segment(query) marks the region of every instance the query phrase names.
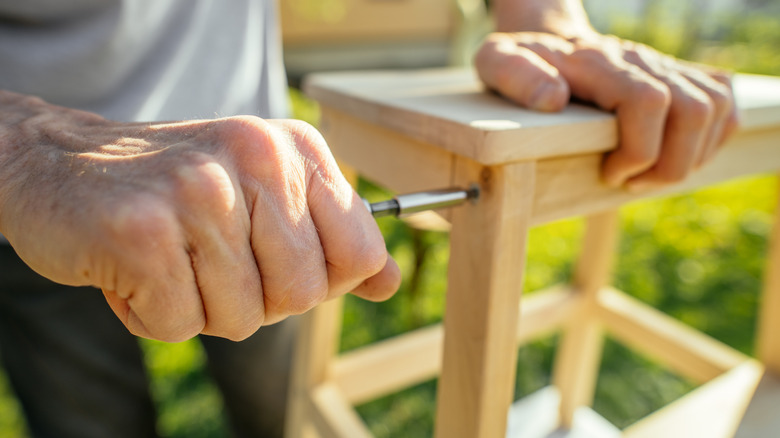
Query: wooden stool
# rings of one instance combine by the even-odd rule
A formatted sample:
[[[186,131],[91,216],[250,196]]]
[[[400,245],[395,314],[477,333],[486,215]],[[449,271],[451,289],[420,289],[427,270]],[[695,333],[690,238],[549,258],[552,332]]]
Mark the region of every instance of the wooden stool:
[[[604,331],[635,349],[650,354],[680,374],[706,385],[623,431],[625,437],[728,437],[751,431],[748,420],[754,419],[754,436],[767,437],[764,420],[780,417],[780,362],[780,226],[774,232],[759,329],[760,361],[754,360],[607,285],[618,228],[616,207],[642,196],[606,187],[598,180],[602,154],[617,146],[617,130],[613,115],[573,103],[560,115],[529,112],[485,91],[471,70],[437,70],[433,71],[323,74],[310,79],[306,91],[323,105],[321,128],[338,160],[369,179],[397,192],[404,192],[479,183],[483,191],[478,203],[456,208],[445,214],[451,225],[451,249],[444,325],[426,328],[337,356],[341,301],[328,302],[307,314],[298,341],[287,436],[366,437],[371,435],[351,406],[440,375],[435,432],[437,438],[493,438],[505,436],[508,410],[512,401],[518,344],[558,329],[563,332],[552,379],[560,394],[560,426],[571,426],[575,410],[592,402]],[[751,173],[776,172],[780,167],[780,79],[755,76],[737,76],[735,86],[742,126],[714,161],[682,183],[653,194],[677,193]],[[571,283],[536,293],[520,304],[527,232],[531,226],[574,215],[588,216],[583,252]]]

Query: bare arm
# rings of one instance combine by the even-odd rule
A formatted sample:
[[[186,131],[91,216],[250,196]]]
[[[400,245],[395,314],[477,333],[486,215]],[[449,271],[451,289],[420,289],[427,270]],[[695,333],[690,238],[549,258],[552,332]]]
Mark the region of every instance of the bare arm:
[[[171,123],[116,123],[89,113],[53,106],[34,98],[0,91],[0,230],[30,267],[52,280],[69,285],[94,285],[102,289],[109,304],[132,334],[176,342],[203,333],[239,340],[251,335],[259,327],[305,311],[323,300],[349,292],[377,301],[392,295],[401,279],[396,265],[389,257],[376,224],[340,172],[319,133],[304,122],[268,120],[250,117]]]
[[[501,32],[516,32],[520,31],[537,32],[551,32],[567,38],[576,37],[595,32],[590,25],[587,15],[580,0],[494,0],[493,12],[496,20],[496,31]]]
[[[478,53],[476,63],[481,78],[487,85],[522,105],[542,111],[559,111],[572,96],[593,102],[602,108],[615,112],[618,118],[620,146],[604,161],[603,178],[608,185],[640,190],[682,180],[697,168],[713,158],[718,149],[738,123],[729,76],[713,69],[682,62],[643,45],[600,34],[591,28],[580,0],[494,0],[494,11],[499,32],[491,35]]]

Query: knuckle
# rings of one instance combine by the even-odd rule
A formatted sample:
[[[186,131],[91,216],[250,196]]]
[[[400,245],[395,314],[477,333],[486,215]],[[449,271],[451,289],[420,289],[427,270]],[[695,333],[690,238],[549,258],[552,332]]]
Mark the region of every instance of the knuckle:
[[[490,36],[486,40],[480,47],[474,56],[474,60],[475,64],[478,68],[483,67],[489,64],[493,59],[496,49],[498,42]]]
[[[320,160],[330,157],[330,151],[324,138],[320,132],[313,126],[305,121],[297,120],[284,120],[282,122],[293,144],[298,151],[305,156],[310,157],[316,157]]]
[[[237,153],[237,158],[241,163],[264,162],[273,158],[278,155],[283,144],[275,133],[275,127],[265,120],[254,116],[236,116],[218,120],[215,124],[214,130],[217,136],[226,147]]]
[[[300,314],[304,313],[325,300],[328,294],[328,283],[327,274],[317,269],[315,272],[310,272],[299,275],[296,281],[292,286],[287,294],[291,298],[286,311],[291,314]]]
[[[680,166],[667,166],[660,168],[656,169],[656,178],[660,183],[670,184],[682,182],[687,177],[688,173],[688,168]]]
[[[269,129],[269,123],[260,117],[248,115],[239,115],[220,119],[219,122],[219,126],[221,130],[225,130],[229,132],[233,131],[237,131],[241,133],[250,134],[254,131],[259,131],[264,132]]]
[[[736,110],[733,107],[726,120],[724,132],[728,135],[737,129],[740,123],[739,116]]]
[[[709,92],[709,96],[714,105],[717,109],[720,114],[727,114],[733,105],[734,100],[732,95],[730,91],[727,87],[723,86],[713,87]]]
[[[585,63],[590,64],[594,63],[599,64],[609,61],[609,54],[602,48],[589,45],[578,45],[576,50],[572,54],[572,60],[579,63]]]
[[[41,98],[36,96],[26,95],[20,98],[20,103],[24,105],[36,108],[46,105],[46,102]]]
[[[170,207],[160,200],[146,196],[140,196],[135,199],[122,203],[115,208],[109,209],[110,213],[103,216],[102,220],[112,239],[123,247],[131,249],[135,248],[144,251],[162,245],[169,244],[175,240],[177,221]]]
[[[192,152],[187,164],[179,166],[171,171],[173,198],[183,201],[187,208],[196,208],[207,211],[222,212],[232,207],[236,200],[236,194],[230,174],[223,166],[213,160],[210,155],[199,152]]]
[[[348,247],[348,264],[345,266],[350,266],[351,271],[355,277],[368,278],[376,274],[382,270],[387,261],[387,251],[383,242],[379,239],[362,239],[352,242]]]
[[[700,96],[688,96],[681,99],[680,106],[682,113],[688,120],[688,124],[697,127],[701,127],[709,123],[713,118],[715,112],[715,108],[711,100],[704,95]]]
[[[486,37],[474,57],[475,64],[478,66],[486,66],[493,63],[497,60],[496,55],[501,52],[505,52],[510,49],[516,46],[515,42],[510,38],[504,34],[498,33],[492,33]]]
[[[224,333],[221,333],[221,337],[223,337],[232,341],[237,342],[242,341],[248,338],[258,331],[262,324],[262,320],[258,322],[253,322],[249,324],[242,325],[225,330]]]
[[[146,302],[137,307],[144,310],[148,322],[146,326],[154,338],[167,342],[181,342],[192,338],[201,333],[207,325],[206,316],[196,289],[189,289],[171,284],[165,285],[158,284],[153,287],[146,288]]]
[[[659,81],[655,80],[635,80],[632,84],[632,89],[631,91],[632,97],[641,107],[647,111],[666,111],[670,107],[672,100],[672,95],[670,90],[666,85]]]
[[[191,318],[187,321],[179,321],[176,326],[164,328],[155,332],[151,332],[153,337],[164,342],[173,343],[179,343],[190,339],[200,334],[205,326],[205,321],[201,318]]]
[[[658,160],[660,152],[658,148],[625,148],[619,150],[621,157],[621,161],[627,166],[633,168],[648,168]]]

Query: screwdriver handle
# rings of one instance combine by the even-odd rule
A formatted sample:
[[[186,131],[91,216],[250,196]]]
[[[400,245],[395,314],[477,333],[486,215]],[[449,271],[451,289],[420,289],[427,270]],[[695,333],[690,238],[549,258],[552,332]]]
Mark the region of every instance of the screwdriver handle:
[[[478,198],[479,194],[479,187],[473,184],[469,189],[457,188],[451,188],[411,193],[398,195],[391,199],[374,203],[371,203],[364,199],[363,201],[370,213],[376,218],[387,216],[391,216],[398,217],[424,211],[451,207],[459,205],[469,200],[474,200]]]

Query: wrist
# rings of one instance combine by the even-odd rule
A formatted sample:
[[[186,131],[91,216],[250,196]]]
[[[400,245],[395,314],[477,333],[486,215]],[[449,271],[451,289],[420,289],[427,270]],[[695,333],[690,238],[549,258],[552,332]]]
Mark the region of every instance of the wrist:
[[[19,170],[24,157],[20,156],[24,142],[20,137],[20,126],[27,119],[35,115],[29,104],[32,99],[22,95],[0,90],[0,233],[4,232],[9,218],[9,210],[6,206],[12,187],[20,185],[19,176]]]
[[[496,30],[500,32],[516,32],[525,31],[551,33],[566,38],[578,38],[587,37],[596,33],[592,27],[580,0],[495,0],[493,10],[496,22]]]
[[[82,113],[49,104],[39,98],[0,90],[0,233],[5,233],[9,240],[11,236],[10,229],[13,215],[10,211],[21,209],[25,196],[19,197],[22,192],[31,190],[31,184],[38,184],[45,174],[50,180],[54,175],[47,170],[51,167],[61,167],[64,157],[68,151],[60,148],[61,144],[55,137],[72,137],[72,127],[67,122],[73,119],[69,112]]]

